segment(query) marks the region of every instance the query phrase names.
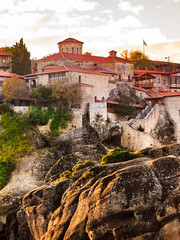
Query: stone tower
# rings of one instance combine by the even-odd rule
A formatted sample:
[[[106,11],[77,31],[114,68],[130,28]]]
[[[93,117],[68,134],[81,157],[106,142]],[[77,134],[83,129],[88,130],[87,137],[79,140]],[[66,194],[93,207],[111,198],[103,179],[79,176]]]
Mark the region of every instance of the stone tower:
[[[75,54],[82,54],[82,52],[83,42],[77,40],[73,38],[68,38],[60,42],[58,42],[59,52],[63,52]]]

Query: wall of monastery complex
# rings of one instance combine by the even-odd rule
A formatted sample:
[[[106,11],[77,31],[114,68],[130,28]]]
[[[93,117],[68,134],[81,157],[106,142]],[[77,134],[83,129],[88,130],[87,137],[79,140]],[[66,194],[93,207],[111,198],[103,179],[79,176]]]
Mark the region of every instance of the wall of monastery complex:
[[[123,134],[121,138],[121,145],[126,148],[132,151],[138,151],[148,147],[152,147],[159,146],[161,145],[159,141],[150,136],[148,133],[142,132],[139,131],[126,124],[127,125],[123,125]]]
[[[173,120],[175,132],[175,136],[177,140],[178,143],[180,143],[180,96],[175,96],[173,97],[165,97],[164,100],[165,105],[168,112],[172,120]]]
[[[156,104],[154,108],[152,108],[150,112],[146,115],[146,117],[142,119],[138,119],[137,121],[132,124],[132,127],[136,128],[136,129],[141,126],[144,130],[144,132],[146,132],[150,134],[153,129],[154,129],[157,124],[159,117],[164,114],[166,110],[166,106],[164,105],[162,105]]]
[[[90,124],[101,124],[101,125],[106,123],[107,121],[107,104],[106,102],[100,103],[101,102],[96,102],[94,103],[90,103],[89,106],[89,116]]]

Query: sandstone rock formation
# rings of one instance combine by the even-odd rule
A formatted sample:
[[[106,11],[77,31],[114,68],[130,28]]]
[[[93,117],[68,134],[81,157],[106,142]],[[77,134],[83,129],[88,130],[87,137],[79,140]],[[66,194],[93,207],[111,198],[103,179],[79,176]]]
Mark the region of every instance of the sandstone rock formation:
[[[56,162],[59,157],[57,154],[55,149],[52,148],[48,149],[44,149],[35,151],[21,160],[12,174],[11,178],[7,186],[3,188],[0,192],[0,229],[2,225],[2,230],[3,232],[3,227],[7,217],[10,213],[9,219],[11,215],[13,219],[16,213],[21,205],[21,201],[24,194],[37,187],[42,185],[46,174],[52,165]],[[15,210],[14,214],[10,212]]]
[[[67,240],[87,239],[96,240],[105,239],[109,240],[114,239],[124,239],[141,240],[145,239],[166,240],[174,240],[180,239],[180,224],[179,220],[180,188],[180,158],[173,156],[167,156],[153,160],[146,158],[132,160],[127,162],[93,167],[88,169],[77,179],[72,179],[49,185],[45,185],[26,194],[23,200],[23,205],[28,217],[28,221],[32,235],[37,240],[53,240],[60,239]]]

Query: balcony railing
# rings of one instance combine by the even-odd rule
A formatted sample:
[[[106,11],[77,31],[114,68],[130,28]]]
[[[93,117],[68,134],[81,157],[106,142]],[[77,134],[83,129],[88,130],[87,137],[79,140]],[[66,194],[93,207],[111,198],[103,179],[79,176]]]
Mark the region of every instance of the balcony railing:
[[[135,85],[134,86],[138,87],[147,88],[145,87],[151,88],[155,85],[154,84],[153,82],[135,82]]]
[[[0,62],[0,67],[10,68],[10,63],[4,63]]]

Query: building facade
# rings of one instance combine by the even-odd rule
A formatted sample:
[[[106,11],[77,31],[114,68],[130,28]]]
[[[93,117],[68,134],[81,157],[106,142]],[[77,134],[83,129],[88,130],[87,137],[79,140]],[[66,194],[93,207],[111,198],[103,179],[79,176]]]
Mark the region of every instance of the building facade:
[[[10,59],[11,57],[11,53],[10,53],[3,51],[0,49],[0,72],[11,72],[11,63]]]

